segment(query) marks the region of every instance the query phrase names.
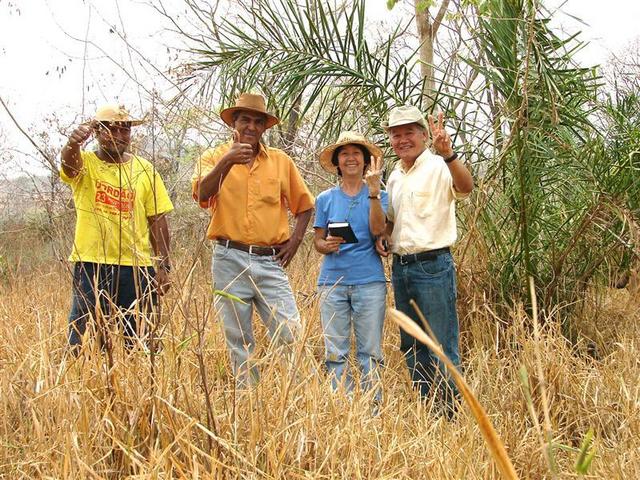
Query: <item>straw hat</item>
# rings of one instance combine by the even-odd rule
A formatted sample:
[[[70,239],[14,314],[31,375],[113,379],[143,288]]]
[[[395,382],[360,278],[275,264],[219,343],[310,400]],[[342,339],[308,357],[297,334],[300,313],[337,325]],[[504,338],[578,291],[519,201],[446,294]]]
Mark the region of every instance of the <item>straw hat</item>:
[[[373,157],[382,157],[382,150],[372,143],[366,140],[366,139],[362,134],[351,131],[345,131],[340,133],[337,142],[326,147],[320,152],[319,161],[324,170],[337,175],[337,167],[332,162],[332,157],[335,150],[342,146],[350,144],[356,144],[365,147]]]
[[[131,126],[136,126],[144,123],[144,120],[136,119],[132,118],[129,113],[123,105],[110,104],[106,104],[97,108],[96,113],[93,120],[99,122],[107,122],[114,123],[127,122],[131,124]]]
[[[267,116],[266,129],[270,128],[279,123],[279,119],[275,116],[267,111],[265,99],[261,94],[242,93],[236,101],[236,105],[225,109],[221,111],[220,116],[225,123],[233,128],[233,113],[237,111],[244,110],[261,113]]]
[[[417,123],[427,130],[427,125],[423,114],[417,107],[408,105],[401,105],[403,106],[394,107],[389,113],[389,118],[388,122],[383,122],[382,127],[386,130],[392,127],[414,123]]]

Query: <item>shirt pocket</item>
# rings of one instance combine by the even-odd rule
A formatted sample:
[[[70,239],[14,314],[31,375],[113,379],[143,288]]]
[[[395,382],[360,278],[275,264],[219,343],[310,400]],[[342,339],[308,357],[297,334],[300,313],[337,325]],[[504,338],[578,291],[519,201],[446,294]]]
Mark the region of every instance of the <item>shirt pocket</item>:
[[[267,178],[262,180],[260,184],[260,194],[261,200],[267,203],[272,204],[279,203],[280,200],[281,190],[280,182],[278,178]]]
[[[430,214],[432,195],[427,192],[411,192],[411,201],[412,209],[415,215],[422,218],[429,216]]]

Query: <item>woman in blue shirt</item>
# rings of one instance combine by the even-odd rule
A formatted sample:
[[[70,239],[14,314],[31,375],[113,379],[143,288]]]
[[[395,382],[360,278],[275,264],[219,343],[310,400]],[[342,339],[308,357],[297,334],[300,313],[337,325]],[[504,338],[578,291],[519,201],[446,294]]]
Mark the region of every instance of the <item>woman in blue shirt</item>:
[[[321,318],[325,344],[325,362],[335,389],[343,380],[348,391],[353,388],[353,381],[348,372],[348,362],[352,327],[355,335],[357,359],[361,370],[361,386],[364,391],[375,387],[374,400],[378,401],[382,398],[379,386],[382,359],[382,336],[386,296],[386,284],[382,262],[375,249],[375,238],[384,231],[388,201],[386,192],[381,190],[382,151],[356,132],[341,132],[337,142],[326,147],[320,154],[319,162],[324,169],[341,177],[340,185],[322,192],[316,199],[315,235],[314,242],[316,250],[324,255],[318,282]],[[356,243],[346,243],[344,238],[329,233],[330,223],[348,223],[357,239]]]

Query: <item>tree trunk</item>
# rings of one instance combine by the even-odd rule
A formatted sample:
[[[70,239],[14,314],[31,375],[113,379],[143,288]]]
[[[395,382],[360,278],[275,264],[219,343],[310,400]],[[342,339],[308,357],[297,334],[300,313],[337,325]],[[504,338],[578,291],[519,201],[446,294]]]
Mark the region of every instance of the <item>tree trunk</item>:
[[[434,43],[438,29],[447,10],[449,4],[449,0],[443,0],[436,16],[432,21],[429,12],[429,8],[420,7],[424,0],[415,0],[415,16],[420,44],[419,52],[421,65],[421,75],[425,80],[422,101],[422,110],[428,112],[432,110],[434,99],[433,93],[435,90],[434,61]]]

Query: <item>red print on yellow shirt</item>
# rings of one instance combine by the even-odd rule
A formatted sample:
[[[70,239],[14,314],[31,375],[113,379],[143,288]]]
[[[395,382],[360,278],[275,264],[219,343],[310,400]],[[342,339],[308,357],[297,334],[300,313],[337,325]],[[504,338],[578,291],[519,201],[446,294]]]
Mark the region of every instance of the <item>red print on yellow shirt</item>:
[[[96,180],[96,193],[95,198],[96,210],[109,215],[118,215],[125,219],[130,219],[133,211],[133,204],[135,200],[135,191],[126,189],[121,187],[117,187],[100,180]]]

